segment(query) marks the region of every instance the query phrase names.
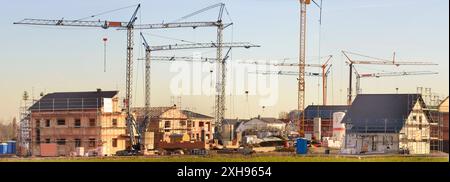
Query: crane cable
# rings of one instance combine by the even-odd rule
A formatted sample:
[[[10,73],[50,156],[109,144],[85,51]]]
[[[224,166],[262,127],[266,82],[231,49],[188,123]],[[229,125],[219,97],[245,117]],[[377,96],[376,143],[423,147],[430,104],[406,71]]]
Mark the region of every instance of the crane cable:
[[[177,41],[182,42],[190,43],[194,44],[198,44],[198,42],[191,41],[183,39],[180,39],[172,37],[165,36],[151,33],[142,33],[145,34],[156,37],[164,39]]]
[[[92,18],[103,15],[118,11],[125,9],[128,9],[129,8],[138,6],[140,4],[133,4],[135,5],[126,6],[124,7],[111,10],[110,10],[96,14],[89,16],[85,17],[75,20],[76,21],[81,21],[87,19]]]
[[[218,3],[207,7],[194,12],[180,18],[176,20],[172,21],[172,23],[180,22],[181,21],[189,18],[202,13],[214,8],[218,7],[223,5],[223,3]]]

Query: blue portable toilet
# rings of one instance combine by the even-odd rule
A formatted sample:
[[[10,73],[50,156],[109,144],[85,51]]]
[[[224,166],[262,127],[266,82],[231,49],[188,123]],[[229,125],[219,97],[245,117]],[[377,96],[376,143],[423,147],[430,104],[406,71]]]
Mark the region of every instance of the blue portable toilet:
[[[297,139],[296,148],[296,153],[299,154],[307,154],[307,140],[303,138],[299,138]]]
[[[7,152],[7,143],[0,143],[0,154],[6,154]]]
[[[7,154],[15,154],[16,152],[16,141],[8,141],[7,144]]]

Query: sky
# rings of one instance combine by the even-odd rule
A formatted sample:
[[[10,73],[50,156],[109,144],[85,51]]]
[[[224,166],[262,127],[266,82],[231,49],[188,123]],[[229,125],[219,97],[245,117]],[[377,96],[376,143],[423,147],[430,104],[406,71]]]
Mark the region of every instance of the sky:
[[[262,47],[249,49],[233,49],[229,62],[281,60],[289,58],[288,61],[296,62],[299,52],[299,4],[297,0],[164,0],[140,0],[95,0],[62,1],[50,0],[33,1],[29,0],[18,0],[14,1],[1,1],[0,6],[0,63],[0,121],[7,121],[18,115],[23,92],[28,91],[36,99],[40,92],[47,93],[65,91],[94,91],[97,87],[106,90],[119,90],[124,97],[125,78],[126,32],[110,29],[30,26],[22,25],[13,25],[13,22],[28,18],[59,19],[80,19],[111,10],[118,10],[84,20],[105,20],[128,21],[134,9],[133,5],[141,3],[142,7],[138,15],[137,23],[153,23],[172,22],[190,13],[219,2],[225,3],[227,11],[222,19],[226,22],[234,22],[233,26],[227,28],[224,33],[224,42],[251,42]],[[392,60],[392,53],[396,52],[398,61],[427,61],[439,64],[438,66],[399,66],[401,67],[364,65],[357,66],[357,70],[362,73],[405,71],[434,71],[440,74],[433,75],[364,79],[361,84],[364,93],[395,93],[395,87],[402,93],[415,93],[417,87],[427,87],[440,96],[448,96],[449,70],[449,2],[444,0],[430,0],[425,3],[418,0],[343,0],[339,1],[323,0],[322,25],[319,24],[319,9],[313,5],[308,7],[307,63],[320,63],[319,57],[333,54],[332,69],[328,83],[328,96],[329,104],[345,104],[348,85],[348,67],[341,51],[344,50]],[[266,88],[276,90],[276,102],[265,105],[261,105],[261,99],[266,97],[256,90],[247,89],[250,93],[248,97],[242,92],[228,95],[226,102],[226,118],[246,118],[260,115],[277,117],[280,112],[287,112],[297,108],[297,78],[293,76],[278,76],[276,84]],[[171,64],[152,62],[151,106],[166,106],[177,104],[183,108],[206,114],[213,114],[214,97],[206,95],[181,95],[180,100],[171,91],[171,84],[179,75]],[[189,42],[210,42],[216,40],[216,30],[212,28],[182,29],[142,30],[151,45],[179,44]],[[142,106],[144,102],[143,78],[144,66],[143,61],[135,60],[134,73],[133,101],[135,106]],[[321,93],[319,78],[306,77],[306,104],[321,104]],[[194,52],[206,57],[215,57],[215,49],[154,52],[155,56],[192,56]],[[182,21],[215,21],[217,17],[217,8]],[[144,58],[144,51],[136,30],[134,59]],[[107,71],[103,73],[104,47],[102,37],[108,37],[106,51]],[[228,70],[232,74],[243,65],[228,65]],[[210,76],[207,70],[213,69],[213,65],[206,65],[202,77],[206,78]],[[242,80],[238,76],[228,75],[228,80]],[[306,68],[310,72],[320,72],[318,68]],[[232,83],[228,88],[236,88]],[[288,71],[296,69],[281,68]]]

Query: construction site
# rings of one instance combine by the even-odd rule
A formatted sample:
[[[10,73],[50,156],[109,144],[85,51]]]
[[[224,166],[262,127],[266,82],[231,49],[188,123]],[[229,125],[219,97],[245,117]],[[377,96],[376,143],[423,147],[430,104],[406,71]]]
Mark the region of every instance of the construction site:
[[[0,138],[0,161],[19,161],[36,160],[49,161],[68,160],[105,161],[122,159],[126,161],[367,161],[448,161],[448,132],[449,117],[448,78],[439,77],[448,75],[448,50],[445,60],[435,60],[426,53],[417,50],[412,56],[423,55],[420,59],[402,59],[406,53],[389,52],[366,45],[347,45],[331,53],[321,47],[337,38],[322,35],[335,23],[326,20],[337,11],[327,0],[293,0],[294,10],[290,20],[297,28],[293,34],[285,35],[297,43],[285,50],[299,57],[277,59],[257,57],[258,51],[275,40],[261,38],[259,33],[239,32],[238,19],[246,19],[245,15],[235,16],[226,3],[214,3],[203,8],[197,5],[175,13],[168,9],[169,19],[180,17],[174,21],[163,21],[159,23],[147,23],[143,16],[152,14],[143,7],[155,5],[141,3],[110,10],[99,7],[88,9],[92,14],[80,19],[61,18],[58,12],[64,11],[65,16],[78,11],[75,7],[46,12],[42,17],[38,11],[25,13],[28,17],[13,17],[12,27],[25,30],[21,34],[37,37],[26,41],[31,42],[43,39],[59,39],[59,35],[70,37],[64,44],[47,46],[45,42],[40,42],[39,54],[29,53],[35,60],[89,59],[84,72],[76,66],[77,62],[54,63],[38,68],[26,68],[28,80],[38,79],[39,89],[21,86],[20,98],[14,98],[20,106],[17,120],[13,124],[14,136]],[[89,34],[96,35],[102,44],[89,52],[81,52],[75,47],[92,46],[83,36]],[[261,25],[269,29],[283,29],[278,22],[271,25],[271,19]],[[41,80],[43,72],[54,72],[54,80]],[[70,50],[71,54],[61,55],[57,53],[58,46]],[[268,96],[277,95],[274,103],[260,101]],[[73,77],[65,77],[72,69],[80,72]],[[58,87],[57,83],[61,78],[69,87]],[[361,50],[374,50],[373,55],[360,53]],[[342,33],[340,39],[346,36],[352,37],[352,33]],[[95,53],[97,60],[84,56]],[[374,39],[386,39],[378,34]],[[269,49],[286,44],[282,42]],[[122,36],[119,40],[111,34]],[[279,51],[266,49],[261,52]],[[194,36],[180,37],[187,34]]]

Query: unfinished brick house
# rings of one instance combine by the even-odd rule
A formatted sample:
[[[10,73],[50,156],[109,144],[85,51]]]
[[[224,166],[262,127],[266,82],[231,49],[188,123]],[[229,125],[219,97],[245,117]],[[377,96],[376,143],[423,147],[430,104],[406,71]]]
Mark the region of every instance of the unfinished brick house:
[[[213,118],[209,116],[204,115],[190,111],[185,110],[181,110],[174,106],[172,107],[152,107],[150,110],[150,115],[151,119],[148,127],[148,131],[154,132],[154,137],[156,148],[161,147],[163,143],[198,142],[202,142],[205,146],[210,143],[213,138],[214,129],[213,122]],[[138,123],[143,121],[144,115],[144,108],[134,108],[133,110],[136,115],[137,121]]]
[[[31,115],[31,151],[33,156],[46,156],[42,153],[50,153],[57,156],[84,155],[87,153],[91,155],[114,155],[116,151],[125,149],[126,131],[125,116],[119,107],[118,91],[103,91],[99,90],[91,92],[63,92],[51,93],[44,96],[30,107]],[[58,151],[47,151],[54,149]]]

